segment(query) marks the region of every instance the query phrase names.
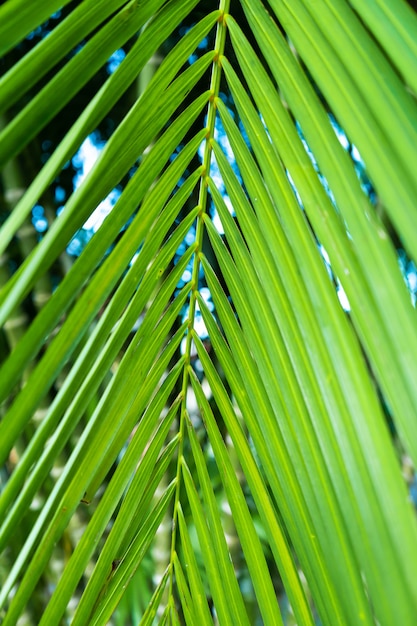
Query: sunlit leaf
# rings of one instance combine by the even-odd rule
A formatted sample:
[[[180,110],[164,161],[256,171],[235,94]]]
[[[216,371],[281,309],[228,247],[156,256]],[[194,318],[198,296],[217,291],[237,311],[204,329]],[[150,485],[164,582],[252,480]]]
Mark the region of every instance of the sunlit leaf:
[[[31,3],[7,0],[0,6],[0,165],[0,520],[0,620],[2,624],[168,624],[373,625],[414,624],[417,608],[415,465],[417,461],[417,362],[416,299],[417,15],[411,3],[398,0],[366,2],[339,0],[133,0]],[[97,157],[89,172],[73,178],[79,159],[98,136]],[[76,242],[78,259],[70,256]]]

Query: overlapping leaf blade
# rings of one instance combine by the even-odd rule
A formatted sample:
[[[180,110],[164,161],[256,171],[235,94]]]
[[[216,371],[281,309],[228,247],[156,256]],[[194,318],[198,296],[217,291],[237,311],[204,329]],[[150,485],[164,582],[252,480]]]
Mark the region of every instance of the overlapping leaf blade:
[[[160,624],[250,624],[252,604],[265,624],[286,623],[267,567],[277,566],[298,624],[334,624],[411,624],[415,616],[417,528],[383,410],[382,396],[406,452],[416,460],[416,316],[397,264],[397,253],[381,218],[358,182],[354,164],[336,137],[331,121],[338,120],[363,157],[375,190],[410,255],[416,252],[414,163],[417,108],[409,87],[415,87],[414,17],[400,0],[397,17],[385,3],[269,1],[269,15],[261,0],[199,4],[194,0],[119,1],[109,22],[110,3],[85,1],[73,9],[60,27],[3,78],[7,94],[33,85],[37,66],[46,74],[80,39],[94,30],[94,36],[1,133],[0,161],[17,153],[120,45],[140,28],[130,53],[93,99],[40,172],[0,231],[0,251],[4,251],[56,174],[136,78],[148,60],[186,16],[193,18],[109,141],[92,171],[66,203],[66,209],[2,289],[0,318],[6,322],[105,196],[139,164],[111,213],[11,354],[0,372],[6,408],[1,424],[0,455],[12,468],[13,446],[28,442],[0,499],[0,510],[5,520],[0,545],[9,546],[14,526],[27,515],[38,492],[47,495],[0,591],[5,626],[14,624],[31,601],[35,586],[82,500],[98,501],[50,601],[46,601],[40,624],[60,621],[90,561],[95,564],[75,613],[70,614],[74,624],[107,624],[136,569],[149,557],[163,518],[170,519],[162,581],[152,580],[155,593],[141,622],[152,623],[158,610]],[[16,0],[6,0],[0,14],[11,29],[1,42],[8,50],[59,7],[49,0],[40,13]],[[256,593],[247,603],[221,506],[229,502],[240,564]],[[67,457],[62,475],[48,486],[51,470],[65,450]],[[51,402],[41,425],[30,419],[44,397]],[[337,299],[342,286],[350,302],[349,319]],[[241,468],[231,462],[223,437],[227,437]],[[62,389],[54,386],[64,367],[68,368]],[[24,372],[26,386],[15,387]],[[199,338],[202,319],[207,334]],[[48,338],[62,322],[58,336]]]

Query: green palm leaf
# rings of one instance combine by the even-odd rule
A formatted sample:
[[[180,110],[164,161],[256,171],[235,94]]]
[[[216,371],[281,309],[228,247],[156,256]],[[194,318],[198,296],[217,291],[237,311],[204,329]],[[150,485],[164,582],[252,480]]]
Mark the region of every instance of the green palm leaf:
[[[0,344],[0,449],[2,487],[0,497],[0,615],[3,624],[117,624],[130,613],[130,624],[371,624],[412,626],[417,612],[416,517],[402,472],[417,462],[417,337],[413,288],[408,288],[398,258],[416,263],[415,163],[417,134],[415,12],[404,0],[353,1],[171,0],[135,0],[26,3],[8,0],[0,6],[0,38],[5,70],[0,80],[1,227]],[[89,174],[67,197],[64,208],[29,250],[22,238],[34,207],[44,205],[82,143],[117,110],[122,112]],[[117,202],[75,260],[70,262],[66,251],[98,207],[116,188]],[[34,156],[59,122],[64,129],[43,165]],[[96,76],[121,47],[125,58],[96,88]],[[86,96],[73,125],[60,118]],[[45,28],[52,31],[30,50],[28,42]],[[40,286],[50,285],[47,299],[36,297]],[[30,160],[33,176],[21,165]]]

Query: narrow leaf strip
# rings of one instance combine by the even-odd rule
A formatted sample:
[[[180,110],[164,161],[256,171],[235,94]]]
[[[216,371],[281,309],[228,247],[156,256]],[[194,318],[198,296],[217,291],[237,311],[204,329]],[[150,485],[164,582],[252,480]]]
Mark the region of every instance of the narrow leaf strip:
[[[210,529],[212,545],[215,553],[215,557],[219,565],[220,575],[227,596],[229,600],[230,611],[235,620],[240,620],[242,624],[248,623],[247,615],[243,600],[232,564],[221,523],[220,514],[209,476],[205,459],[203,454],[195,432],[187,415],[186,426],[192,449],[200,484],[207,517],[208,524]]]
[[[206,594],[200,574],[199,568],[191,542],[188,530],[180,503],[178,506],[177,516],[181,540],[181,550],[183,554],[182,558],[184,562],[190,589],[191,596],[194,604],[197,623],[203,626],[210,626],[212,621],[207,601]]]
[[[246,437],[238,420],[228,395],[213,364],[208,355],[200,339],[194,333],[193,337],[204,372],[233,442],[234,446],[259,513],[263,521],[268,537],[269,543],[291,604],[298,622],[306,626],[313,626],[313,618],[298,573],[285,533],[280,524],[275,511],[275,505],[268,492],[267,488],[252,454]],[[203,301],[200,297],[199,303],[204,312],[205,319],[210,315]],[[207,421],[208,428],[216,428],[211,419],[211,413]],[[251,409],[246,407],[245,412]]]
[[[111,578],[107,588],[103,589],[104,595],[95,612],[91,617],[91,626],[100,626],[107,623],[121,598],[127,585],[140,565],[142,560],[150,546],[155,534],[163,519],[174,494],[176,485],[174,480],[168,487],[162,497],[149,514],[128,550],[122,561],[118,566],[114,574]]]
[[[154,622],[155,617],[160,606],[170,575],[170,568],[167,568],[153,595],[141,620],[139,626],[151,626]]]
[[[209,437],[221,479],[224,485],[234,522],[237,530],[259,605],[263,623],[271,626],[283,624],[281,614],[263,552],[261,543],[256,531],[251,517],[240,485],[222,439],[207,399],[193,371],[190,371],[190,378]]]
[[[193,519],[197,532],[201,549],[204,556],[204,561],[211,592],[220,623],[224,626],[234,626],[236,623],[231,614],[230,607],[230,599],[225,593],[223,581],[220,575],[220,567],[213,549],[210,529],[207,523],[205,514],[189,469],[184,458],[182,461],[182,472],[185,485],[193,516]]]

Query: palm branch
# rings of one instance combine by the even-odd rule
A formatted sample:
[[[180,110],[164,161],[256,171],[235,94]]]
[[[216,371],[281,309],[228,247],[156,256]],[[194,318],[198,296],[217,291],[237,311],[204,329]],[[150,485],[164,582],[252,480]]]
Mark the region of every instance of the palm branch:
[[[10,64],[0,80],[0,148],[6,216],[0,232],[3,263],[0,313],[2,336],[0,451],[4,481],[0,499],[1,605],[3,624],[30,623],[106,625],[138,597],[143,599],[125,623],[248,624],[414,624],[417,611],[417,525],[404,470],[417,462],[417,337],[412,289],[399,263],[400,252],[410,268],[416,254],[417,58],[417,16],[405,1],[254,0],[199,2],[195,0],[86,0],[66,8],[66,17],[24,57]],[[67,200],[63,210],[15,269],[7,257],[33,211],[82,143],[134,84],[139,93],[111,135],[90,173]],[[86,104],[44,165],[26,181],[20,159],[47,125],[55,122],[112,54],[130,41],[126,57]],[[8,60],[23,39],[69,2],[8,0],[0,8],[0,51]],[[108,193],[123,185],[115,206],[73,264],[62,261],[66,248]],[[40,299],[59,260],[65,263],[61,282]],[[27,186],[13,201],[11,190]]]

